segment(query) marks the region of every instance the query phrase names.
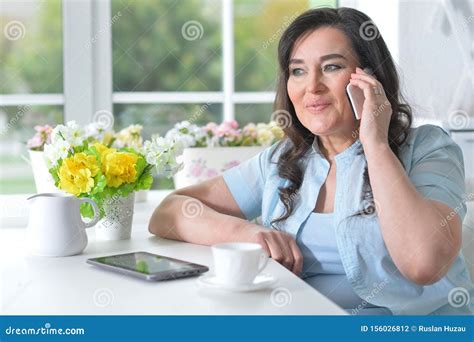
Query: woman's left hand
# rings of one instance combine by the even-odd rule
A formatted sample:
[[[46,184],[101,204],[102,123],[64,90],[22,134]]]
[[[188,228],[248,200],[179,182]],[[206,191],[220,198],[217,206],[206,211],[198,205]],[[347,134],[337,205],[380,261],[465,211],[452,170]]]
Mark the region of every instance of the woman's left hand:
[[[388,132],[392,111],[391,105],[386,96],[382,85],[374,76],[370,75],[360,68],[356,68],[356,73],[352,73],[350,83],[356,86],[363,90],[365,99],[360,120],[359,135],[359,139],[364,147],[374,144],[388,144]]]

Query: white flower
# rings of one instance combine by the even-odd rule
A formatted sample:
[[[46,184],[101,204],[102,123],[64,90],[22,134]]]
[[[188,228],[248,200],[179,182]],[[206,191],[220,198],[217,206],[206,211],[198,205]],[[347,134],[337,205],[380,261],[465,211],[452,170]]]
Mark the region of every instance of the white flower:
[[[91,138],[98,141],[102,141],[104,140],[107,133],[111,134],[112,136],[114,133],[114,131],[110,129],[104,129],[102,124],[98,122],[92,122],[85,126],[85,137],[87,138]]]
[[[59,125],[54,128],[52,134],[52,142],[53,144],[61,140],[65,140],[72,146],[80,146],[86,138],[84,131],[75,121],[70,121],[65,125]]]
[[[53,130],[51,136],[51,140],[53,144],[60,140],[64,140],[65,138],[64,133],[65,135],[66,128],[67,127],[61,124],[59,125],[57,125]]]
[[[144,152],[147,163],[155,166],[159,174],[170,177],[182,168],[183,165],[177,161],[177,157],[182,153],[183,145],[181,141],[176,141],[154,135],[151,140],[145,142],[144,148]]]
[[[190,122],[185,120],[185,121],[180,122],[175,125],[175,128],[179,130],[183,129],[184,128],[189,128],[191,127],[191,123]]]
[[[185,134],[181,133],[178,129],[174,128],[167,132],[165,137],[167,140],[174,141],[179,141],[186,147],[192,147],[196,145],[196,141],[195,137],[189,134]]]
[[[65,140],[60,139],[54,143],[50,144],[46,144],[44,148],[44,157],[49,168],[57,166],[59,160],[66,158],[71,147],[71,145]]]
[[[183,121],[178,123],[171,129],[166,133],[165,138],[171,141],[179,141],[183,146],[183,148],[199,146],[207,146],[208,141],[208,135],[204,129],[194,124],[192,124],[188,121]]]
[[[257,132],[257,141],[260,145],[264,146],[268,146],[271,145],[274,139],[274,136],[271,131],[265,128],[266,129],[258,129]]]
[[[87,137],[91,137],[95,139],[98,137],[102,130],[98,122],[92,122],[85,126],[85,133]]]
[[[133,148],[138,151],[142,150],[143,144],[143,140],[141,134],[143,129],[143,125],[131,125],[123,129],[116,135],[116,139],[113,145],[118,148],[128,147]]]

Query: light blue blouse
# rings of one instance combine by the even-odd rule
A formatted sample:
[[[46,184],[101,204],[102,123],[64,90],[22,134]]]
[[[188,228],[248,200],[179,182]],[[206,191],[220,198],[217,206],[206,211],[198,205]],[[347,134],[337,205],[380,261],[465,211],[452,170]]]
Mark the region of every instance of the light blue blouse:
[[[301,277],[311,286],[340,306],[350,313],[364,314],[380,314],[384,315],[391,314],[388,309],[376,307],[369,303],[363,301],[353,290],[347,278],[339,253],[336,241],[334,221],[334,213],[314,213],[313,211],[297,233],[296,241],[302,253],[304,260]]]
[[[304,279],[320,274],[345,274],[345,272],[340,258],[336,240],[334,222],[334,217],[333,213],[315,213],[313,212],[303,224],[296,236],[296,241],[302,253],[304,261],[301,277]]]
[[[468,299],[474,298],[474,288],[461,252],[445,276],[434,284],[424,286],[413,283],[399,272],[388,252],[381,233],[377,215],[350,216],[368,205],[362,201],[363,185],[363,173],[366,163],[361,142],[357,140],[348,148],[335,156],[336,168],[336,185],[334,205],[335,237],[344,271],[352,288],[361,299],[380,307],[386,307],[395,314],[472,314],[474,310],[472,301],[466,300],[459,305],[459,294],[467,294]],[[462,152],[445,131],[433,124],[410,129],[407,140],[401,148],[400,156],[408,177],[419,193],[426,197],[446,204],[464,219],[466,211],[464,188],[464,169]],[[286,139],[282,145],[275,144],[254,157],[224,173],[224,180],[244,215],[250,220],[261,216],[263,226],[273,229],[270,222],[284,214],[284,206],[278,195],[278,187],[288,186],[288,181],[279,177],[277,165],[278,157],[290,142]],[[317,139],[302,161],[306,171],[300,190],[296,193],[294,213],[278,228],[296,237],[303,224],[313,211],[319,191],[328,174],[329,164],[319,150]]]

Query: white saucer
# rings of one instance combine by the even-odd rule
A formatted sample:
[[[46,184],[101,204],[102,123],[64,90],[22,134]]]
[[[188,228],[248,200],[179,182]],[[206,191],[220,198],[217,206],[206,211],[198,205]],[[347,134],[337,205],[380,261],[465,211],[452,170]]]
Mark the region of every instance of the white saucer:
[[[201,287],[219,289],[238,292],[246,292],[258,290],[271,286],[277,282],[277,278],[271,275],[267,274],[261,274],[257,276],[251,284],[239,285],[224,285],[218,282],[216,276],[212,274],[207,274],[209,275],[204,275],[196,279],[198,283]]]

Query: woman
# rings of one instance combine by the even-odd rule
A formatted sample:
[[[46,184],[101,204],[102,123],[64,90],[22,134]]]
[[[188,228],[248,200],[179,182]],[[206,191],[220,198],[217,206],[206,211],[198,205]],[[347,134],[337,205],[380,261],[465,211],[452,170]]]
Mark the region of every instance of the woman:
[[[250,241],[260,243],[270,256],[301,277],[319,291],[353,314],[471,314],[470,304],[460,307],[451,300],[457,291],[472,291],[472,284],[460,252],[461,240],[461,225],[467,209],[463,201],[464,173],[462,151],[442,129],[429,125],[410,129],[412,116],[410,107],[402,102],[396,68],[387,47],[368,16],[352,8],[310,10],[297,18],[283,33],[278,48],[280,74],[275,105],[276,113],[286,115],[285,139],[219,177],[175,192],[168,196],[154,212],[149,225],[150,232],[168,238],[208,245],[230,241]],[[360,120],[355,119],[345,91],[349,83],[362,90],[365,98]],[[196,219],[182,214],[183,208],[191,201],[201,201],[203,213]],[[262,216],[263,226],[248,221]],[[368,23],[374,35],[366,36]]]

